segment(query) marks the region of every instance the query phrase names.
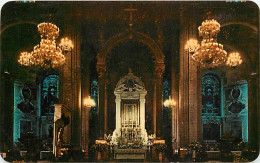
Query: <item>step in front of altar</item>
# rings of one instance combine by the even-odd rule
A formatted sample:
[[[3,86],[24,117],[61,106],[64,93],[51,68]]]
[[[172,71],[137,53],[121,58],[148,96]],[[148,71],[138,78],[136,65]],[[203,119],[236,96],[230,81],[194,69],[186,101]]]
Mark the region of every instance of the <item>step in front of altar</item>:
[[[146,149],[114,149],[114,159],[145,159],[146,157]]]

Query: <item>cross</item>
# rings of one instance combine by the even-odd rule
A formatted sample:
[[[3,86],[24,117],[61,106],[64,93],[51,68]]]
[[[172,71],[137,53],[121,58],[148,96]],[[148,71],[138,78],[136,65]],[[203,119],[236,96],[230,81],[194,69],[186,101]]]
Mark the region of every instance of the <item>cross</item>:
[[[130,8],[123,9],[125,10],[123,11],[130,12],[129,24],[130,28],[132,28],[133,22],[133,15],[132,17],[133,11],[137,11],[137,9],[133,9],[132,6],[132,4],[130,4]]]

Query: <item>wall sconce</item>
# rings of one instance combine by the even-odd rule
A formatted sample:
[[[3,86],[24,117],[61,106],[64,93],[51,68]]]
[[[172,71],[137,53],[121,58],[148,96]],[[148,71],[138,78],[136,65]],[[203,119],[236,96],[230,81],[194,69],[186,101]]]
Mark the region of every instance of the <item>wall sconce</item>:
[[[83,105],[87,107],[94,107],[96,105],[94,100],[90,98],[90,95],[89,97],[83,100]]]
[[[169,96],[169,99],[165,100],[163,104],[164,104],[165,107],[171,107],[176,106],[176,104],[175,100],[171,99],[171,96]]]

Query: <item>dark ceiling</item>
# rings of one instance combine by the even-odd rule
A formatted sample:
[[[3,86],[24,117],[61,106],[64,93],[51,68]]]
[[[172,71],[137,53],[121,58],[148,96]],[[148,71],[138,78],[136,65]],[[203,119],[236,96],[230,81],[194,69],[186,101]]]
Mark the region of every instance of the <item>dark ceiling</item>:
[[[40,38],[35,24],[45,21],[50,21],[55,23],[61,30],[61,35],[63,35],[63,28],[65,17],[70,17],[79,19],[81,24],[81,28],[83,51],[91,59],[95,62],[95,58],[100,49],[99,42],[99,35],[102,30],[104,34],[104,41],[118,33],[128,29],[129,19],[129,12],[123,11],[131,6],[138,11],[133,11],[133,26],[136,31],[142,32],[148,35],[156,41],[158,36],[158,31],[161,31],[163,35],[163,43],[162,47],[166,58],[166,66],[170,64],[168,58],[179,53],[179,34],[181,29],[180,20],[183,13],[191,16],[196,20],[198,27],[205,18],[205,13],[211,11],[215,14],[215,18],[219,21],[220,24],[225,24],[229,22],[242,22],[242,24],[228,25],[222,28],[218,38],[219,42],[227,45],[228,50],[238,49],[245,54],[252,64],[256,66],[258,53],[259,49],[254,47],[258,47],[258,32],[259,10],[256,4],[252,2],[239,3],[215,2],[125,2],[121,1],[115,2],[75,2],[37,2],[33,3],[9,2],[4,5],[1,12],[1,43],[2,67],[8,67],[9,71],[15,71],[18,66],[16,62],[11,64],[8,61],[14,62],[17,58],[20,51],[31,49],[39,42]],[[195,15],[189,14],[194,10],[197,14]],[[24,24],[21,22],[29,22]]]

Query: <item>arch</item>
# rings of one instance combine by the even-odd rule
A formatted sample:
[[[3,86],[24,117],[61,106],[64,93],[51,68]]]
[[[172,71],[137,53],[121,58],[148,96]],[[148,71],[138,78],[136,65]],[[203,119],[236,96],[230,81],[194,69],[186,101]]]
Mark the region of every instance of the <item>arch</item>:
[[[250,28],[256,32],[258,32],[258,28],[255,26],[249,23],[245,22],[241,22],[231,21],[233,22],[228,22],[221,25],[221,27],[223,27],[231,25],[240,25],[245,26]]]
[[[142,43],[151,49],[155,56],[156,61],[155,59],[156,64],[164,64],[164,55],[161,49],[155,41],[150,37],[143,33],[135,31],[127,31],[118,34],[110,38],[105,44],[98,55],[97,54],[97,58],[98,62],[97,65],[105,65],[106,61],[107,53],[114,47],[119,44],[127,41],[128,40],[132,39]]]
[[[26,24],[36,25],[37,27],[38,23],[30,21],[17,21],[19,22],[12,23],[5,26],[1,29],[0,35],[9,28],[10,28],[17,25]]]

